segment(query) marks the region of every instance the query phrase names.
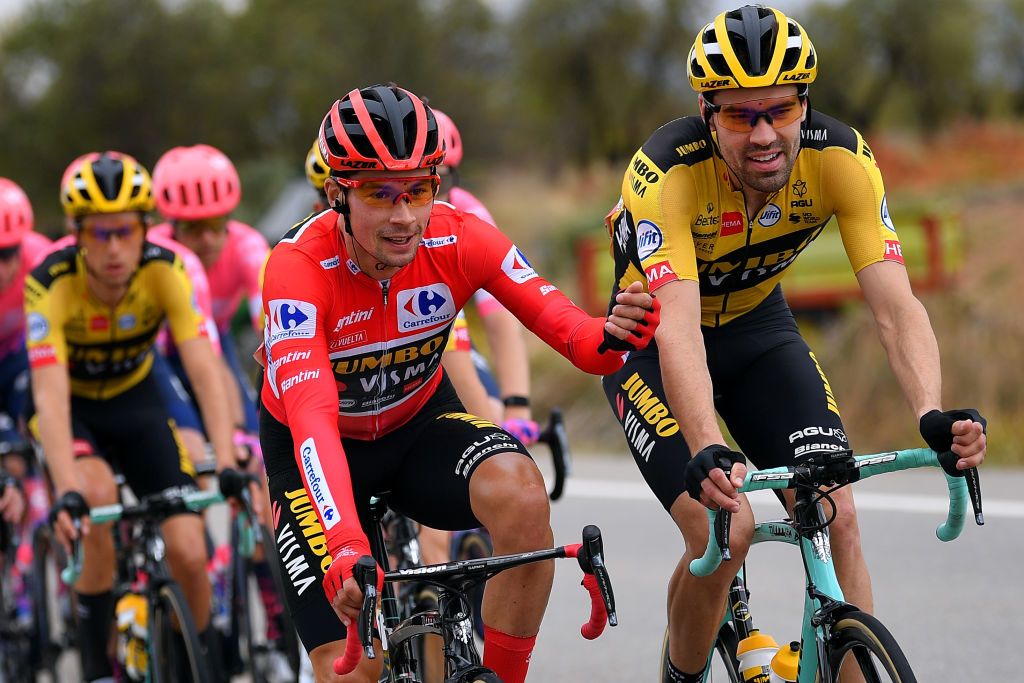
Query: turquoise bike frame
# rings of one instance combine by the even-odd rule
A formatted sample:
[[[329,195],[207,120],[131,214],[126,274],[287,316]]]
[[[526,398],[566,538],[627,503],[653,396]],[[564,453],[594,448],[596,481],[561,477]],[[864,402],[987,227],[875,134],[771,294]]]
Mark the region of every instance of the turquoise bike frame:
[[[799,666],[798,683],[818,683],[821,661],[826,658],[829,620],[817,618],[826,604],[839,603],[838,615],[846,605],[834,567],[827,528],[820,529],[807,536],[801,536],[797,529],[797,523],[787,519],[756,523],[751,543],[781,542],[800,546],[804,562],[806,583]],[[912,449],[902,451],[854,457],[854,468],[859,471],[859,480],[881,473],[923,467],[940,467],[937,453],[929,449]],[[947,519],[936,530],[937,537],[944,542],[956,539],[963,529],[968,497],[967,483],[963,477],[956,477],[944,472],[947,482],[950,504]],[[794,488],[798,479],[798,467],[781,467],[748,472],[740,492],[748,492],[757,490]],[[722,553],[715,540],[713,530],[718,511],[709,510],[709,542],[704,556],[689,563],[691,573],[697,577],[707,576],[716,571],[722,560]],[[730,621],[731,611],[727,609],[722,625]],[[711,654],[704,679],[710,670]]]

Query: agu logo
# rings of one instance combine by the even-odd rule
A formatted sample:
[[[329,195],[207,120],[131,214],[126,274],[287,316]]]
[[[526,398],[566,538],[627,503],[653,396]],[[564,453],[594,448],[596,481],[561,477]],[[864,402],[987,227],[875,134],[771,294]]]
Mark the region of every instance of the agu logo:
[[[503,272],[511,279],[518,284],[522,284],[538,276],[522,252],[514,244],[503,259],[502,266]]]
[[[448,286],[442,283],[437,283],[424,287],[400,291],[398,295],[398,326],[400,332],[407,332],[440,324],[445,323],[454,318],[457,312],[454,305],[453,297]]]
[[[656,253],[662,247],[664,239],[663,235],[659,227],[654,223],[648,220],[640,220],[636,226],[638,258],[642,261]]]
[[[269,342],[271,346],[284,339],[303,338],[313,338],[316,328],[316,309],[314,305],[304,301],[285,299],[277,299],[269,301]]]

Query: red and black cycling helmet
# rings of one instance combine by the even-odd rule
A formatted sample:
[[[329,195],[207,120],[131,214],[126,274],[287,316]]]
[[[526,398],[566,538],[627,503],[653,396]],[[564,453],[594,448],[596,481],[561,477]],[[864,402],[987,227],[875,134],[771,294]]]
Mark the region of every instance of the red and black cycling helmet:
[[[431,110],[417,95],[395,85],[376,85],[366,88],[353,90],[335,103],[323,119],[318,139],[321,155],[333,172],[344,173],[365,170],[399,171],[431,168],[444,162],[445,148],[438,122]]]

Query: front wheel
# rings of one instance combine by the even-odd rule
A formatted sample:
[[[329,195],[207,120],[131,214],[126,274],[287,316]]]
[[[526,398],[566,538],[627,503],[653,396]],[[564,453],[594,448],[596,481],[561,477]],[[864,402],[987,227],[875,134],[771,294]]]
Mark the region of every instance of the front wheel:
[[[845,615],[835,623],[827,646],[828,658],[831,672],[830,683],[838,683],[841,668],[845,666],[861,671],[867,683],[916,683],[916,678],[906,658],[896,640],[876,618],[859,610]]]
[[[213,683],[205,661],[192,615],[180,587],[172,581],[160,586],[150,598],[149,653],[150,680],[154,683],[169,683],[189,679],[195,683]]]

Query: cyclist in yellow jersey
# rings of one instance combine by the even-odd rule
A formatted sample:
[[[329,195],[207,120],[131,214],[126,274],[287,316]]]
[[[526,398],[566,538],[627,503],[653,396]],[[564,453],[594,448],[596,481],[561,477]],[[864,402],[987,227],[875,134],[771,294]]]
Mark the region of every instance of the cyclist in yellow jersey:
[[[894,373],[930,447],[959,455],[958,470],[978,465],[985,457],[984,419],[974,410],[941,411],[939,350],[925,310],[911,292],[896,231],[888,213],[881,177],[870,150],[857,130],[809,108],[808,87],[817,75],[816,55],[804,28],[780,12],[760,5],[723,12],[699,32],[688,58],[689,80],[698,95],[701,116],[680,118],[659,128],[633,157],[624,176],[621,201],[607,219],[616,267],[616,290],[644,274],[649,290],[661,300],[663,321],[652,346],[631,355],[622,370],[604,379],[604,388],[643,476],[682,532],[687,548],[668,586],[669,654],[664,680],[681,683],[700,680],[732,577],[745,556],[754,522],[745,499],[737,493],[746,471],[744,454],[727,448],[715,414],[721,415],[741,450],[763,467],[787,465],[812,452],[849,447],[836,401],[821,368],[799,333],[778,284],[787,268],[834,216]],[[851,602],[870,612],[872,604],[870,582],[861,550],[852,495],[847,487],[832,494],[838,513],[831,528],[835,561],[842,588]],[[733,510],[733,562],[707,578],[696,579],[685,570],[688,562],[703,552],[708,534],[704,506]]]
[[[130,156],[116,152],[85,154],[71,163],[62,180],[61,199],[77,244],[53,252],[27,276],[25,287],[26,328],[37,439],[41,441],[59,501],[54,508],[56,535],[64,545],[81,534],[85,554],[81,577],[75,585],[79,608],[79,641],[84,681],[108,680],[113,673],[106,654],[113,604],[114,544],[108,528],[89,528],[86,508],[119,501],[111,467],[117,466],[136,495],[143,496],[170,488],[194,488],[193,470],[152,377],[153,342],[163,321],[167,319],[197,394],[220,468],[230,472],[234,461],[230,423],[211,345],[206,335],[181,260],[171,251],[144,240],[152,203],[149,173]],[[174,515],[163,524],[170,570],[185,592],[199,632],[207,630],[211,602],[202,521],[196,514]],[[71,522],[81,516],[80,532]]]

